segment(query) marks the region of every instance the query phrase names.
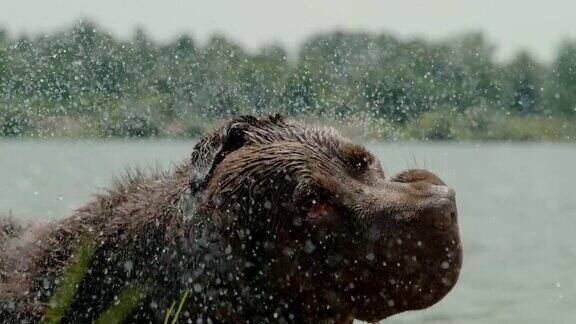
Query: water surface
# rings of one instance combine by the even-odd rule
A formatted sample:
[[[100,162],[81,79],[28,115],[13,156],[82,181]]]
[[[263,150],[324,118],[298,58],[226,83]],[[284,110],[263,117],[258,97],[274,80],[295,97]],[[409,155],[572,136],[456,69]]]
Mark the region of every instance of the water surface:
[[[379,156],[386,171],[392,173],[411,167],[425,167],[437,173],[456,190],[464,248],[464,267],[460,280],[452,292],[442,301],[428,310],[402,314],[392,317],[388,323],[576,323],[576,171],[576,147],[572,145],[550,144],[409,144],[367,143],[368,147]],[[113,176],[121,175],[127,167],[155,167],[166,168],[187,159],[194,142],[157,140],[141,141],[60,141],[0,140],[0,213],[10,213],[26,219],[54,219],[64,217],[110,183]]]

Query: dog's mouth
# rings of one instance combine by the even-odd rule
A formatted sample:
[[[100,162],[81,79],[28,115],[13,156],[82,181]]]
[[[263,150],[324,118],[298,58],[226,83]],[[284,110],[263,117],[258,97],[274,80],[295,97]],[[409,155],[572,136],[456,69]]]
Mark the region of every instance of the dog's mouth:
[[[440,254],[440,248],[431,255],[425,251],[432,243],[428,241],[421,241],[416,238],[413,245],[417,247],[416,249],[396,250],[394,254],[389,254],[384,250],[371,250],[358,256],[357,275],[352,282],[356,288],[349,294],[356,300],[352,302],[355,308],[355,318],[363,321],[376,322],[398,313],[430,307],[442,299],[450,292],[457,282],[462,264],[462,251],[459,243]],[[407,239],[402,242],[405,246],[411,245]],[[380,248],[389,249],[389,243]]]

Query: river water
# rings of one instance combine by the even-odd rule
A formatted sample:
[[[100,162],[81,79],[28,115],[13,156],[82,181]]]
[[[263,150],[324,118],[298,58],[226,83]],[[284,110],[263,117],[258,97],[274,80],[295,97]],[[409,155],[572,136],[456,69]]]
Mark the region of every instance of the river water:
[[[437,173],[456,190],[464,249],[464,267],[459,281],[454,289],[443,301],[427,310],[396,315],[385,323],[576,323],[576,171],[576,146],[564,144],[410,143],[367,143],[368,148],[380,157],[385,171],[392,173],[411,167],[427,168]],[[122,174],[126,167],[155,167],[166,168],[187,158],[194,142],[160,140],[132,141],[124,140],[104,141],[98,140],[78,141],[0,140],[0,214],[12,213],[18,217],[29,219],[57,219],[65,216],[111,182],[112,176]]]

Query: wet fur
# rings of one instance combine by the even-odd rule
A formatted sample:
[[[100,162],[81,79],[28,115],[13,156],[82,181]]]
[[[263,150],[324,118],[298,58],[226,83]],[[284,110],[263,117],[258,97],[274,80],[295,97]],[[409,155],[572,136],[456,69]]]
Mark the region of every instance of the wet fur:
[[[71,261],[79,243],[87,238],[95,240],[98,247],[91,259],[90,272],[82,281],[72,305],[63,322],[89,322],[95,320],[126,284],[137,282],[147,287],[147,297],[126,321],[131,322],[162,322],[166,309],[186,291],[193,292],[183,309],[193,321],[199,318],[220,322],[350,322],[354,317],[369,320],[376,320],[404,310],[423,308],[433,304],[449,290],[433,283],[430,287],[439,293],[419,298],[416,290],[404,295],[414,304],[385,305],[388,299],[382,293],[380,268],[363,260],[364,256],[375,249],[374,242],[390,248],[377,253],[377,258],[403,258],[395,246],[398,235],[421,234],[407,220],[400,224],[384,223],[379,216],[394,211],[408,215],[416,213],[410,200],[403,205],[369,191],[384,175],[380,166],[364,148],[347,142],[331,129],[290,122],[279,116],[256,118],[247,116],[231,120],[196,144],[190,159],[167,172],[157,172],[151,175],[135,171],[116,181],[113,186],[66,219],[41,226],[21,227],[12,220],[1,220],[0,255],[0,316],[4,321],[39,320],[63,270]],[[317,202],[327,202],[355,217],[340,217],[326,224],[306,225],[305,214]],[[388,288],[391,293],[416,280],[425,288],[436,274],[415,277],[400,270],[382,275],[394,275],[395,282]],[[425,259],[428,253],[445,255],[446,245],[438,245],[412,253]],[[383,228],[377,239],[367,240],[366,232],[375,226]],[[436,269],[437,265],[410,265],[416,269]],[[411,181],[411,173],[398,178],[398,183]],[[432,175],[421,173],[422,179],[433,182]],[[455,282],[458,272],[451,272],[448,277]],[[411,189],[416,198],[424,195],[416,189]],[[460,260],[457,254],[453,264],[459,269]],[[418,200],[419,208],[428,206]],[[355,264],[356,257],[365,261]],[[459,244],[458,240],[445,244]]]

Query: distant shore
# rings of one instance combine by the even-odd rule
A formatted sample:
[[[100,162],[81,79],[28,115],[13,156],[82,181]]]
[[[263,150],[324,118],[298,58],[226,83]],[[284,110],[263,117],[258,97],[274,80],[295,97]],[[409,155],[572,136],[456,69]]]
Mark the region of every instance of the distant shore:
[[[427,140],[544,141],[573,142],[576,137],[576,40],[566,39],[559,45],[552,62],[540,62],[528,52],[520,52],[509,61],[502,62],[494,59],[494,45],[481,33],[471,31],[455,37],[435,40],[420,38],[402,39],[388,33],[328,31],[310,37],[300,45],[296,56],[290,59],[284,47],[272,44],[257,51],[250,51],[222,35],[215,35],[206,42],[198,43],[192,36],[182,34],[167,42],[157,42],[140,29],[129,39],[117,38],[92,22],[82,21],[75,25],[45,34],[14,37],[0,28],[0,137],[55,137],[78,138],[135,137],[190,138],[200,136],[220,120],[244,114],[260,115],[279,112],[293,118],[334,125],[350,136],[394,140]]]
[[[300,116],[293,119],[335,127],[346,136],[354,138],[396,141],[416,140],[433,141],[531,141],[576,142],[576,120],[569,120],[540,116],[518,116],[495,113],[481,113],[467,112],[462,114],[424,113],[418,119],[402,124],[393,123],[381,118],[358,117],[334,118],[320,118],[316,116]],[[225,119],[196,117],[186,120],[153,121],[135,118],[128,118],[112,124],[94,118],[50,117],[45,119],[13,120],[0,126],[0,138],[66,138],[71,139],[94,138],[167,138],[178,139],[197,138],[208,132]]]

